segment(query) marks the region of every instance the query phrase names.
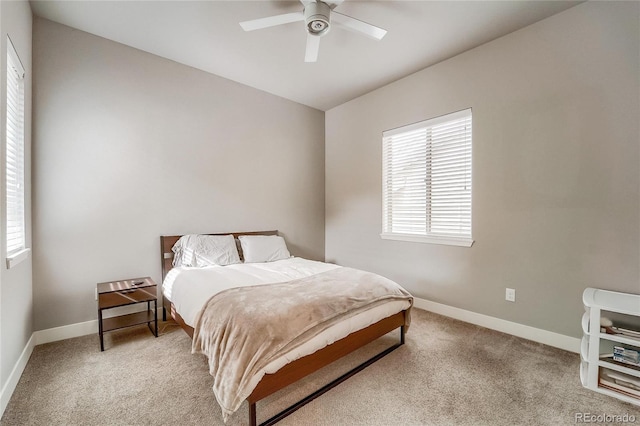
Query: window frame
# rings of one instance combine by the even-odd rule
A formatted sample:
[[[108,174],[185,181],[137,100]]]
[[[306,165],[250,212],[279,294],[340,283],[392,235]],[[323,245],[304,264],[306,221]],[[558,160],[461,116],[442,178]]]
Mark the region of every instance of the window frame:
[[[26,164],[25,122],[26,118],[25,106],[26,102],[26,93],[25,83],[26,75],[24,67],[9,36],[7,36],[7,59],[5,87],[6,91],[5,158],[5,238],[6,262],[8,270],[28,257],[30,249],[26,247],[27,243],[26,236],[26,178],[25,174]],[[11,103],[9,87],[13,83],[17,84],[17,90],[11,90],[17,97],[14,103]],[[10,136],[10,117],[13,124],[17,123],[17,129],[14,129],[15,136]],[[18,244],[10,244],[9,237],[17,234],[19,239]],[[18,204],[17,213],[11,211],[10,205]],[[17,224],[19,230],[15,233],[9,230]]]
[[[385,131],[382,136],[382,232],[380,236],[384,239],[456,246],[471,247],[474,242],[472,235],[472,169],[473,165],[472,156],[473,129],[472,120],[472,107],[462,110]],[[455,193],[464,194],[468,190],[468,194],[456,197],[461,211],[466,210],[464,206],[468,204],[468,214],[464,215],[459,223],[460,228],[468,228],[468,232],[433,232],[431,222],[436,215],[431,211],[433,204],[433,196],[431,191],[434,186],[430,163],[435,157],[433,152],[434,146],[430,131],[435,127],[458,121],[464,119],[468,119],[470,128],[469,133],[462,138],[459,145],[463,150],[464,160],[456,163],[456,167],[464,168],[465,178],[465,191]],[[424,206],[417,208],[419,214],[424,214],[424,230],[417,230],[413,232],[403,232],[393,231],[393,195],[391,187],[394,183],[394,177],[404,176],[399,173],[393,175],[393,149],[390,145],[396,137],[396,150],[401,138],[411,138],[412,133],[417,134],[424,130],[424,136],[413,136],[418,142],[408,142],[415,151],[411,155],[424,155],[424,158],[417,157],[414,167],[422,173],[425,179],[424,198],[419,194],[419,203],[424,202]],[[403,163],[407,168],[409,163]],[[419,147],[418,143],[425,143]],[[468,219],[468,225],[465,224]]]

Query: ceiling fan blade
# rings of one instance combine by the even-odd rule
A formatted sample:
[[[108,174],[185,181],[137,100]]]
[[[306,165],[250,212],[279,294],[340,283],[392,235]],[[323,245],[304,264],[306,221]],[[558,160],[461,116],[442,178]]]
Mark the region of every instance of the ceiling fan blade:
[[[307,34],[307,39],[305,57],[305,62],[316,62],[317,60],[319,50],[320,40],[321,37],[309,34]]]
[[[316,1],[314,0],[300,0],[300,1],[305,8],[309,3],[313,3]]]
[[[380,40],[386,35],[387,31],[381,28],[372,25],[349,16],[338,13],[339,12],[332,11],[331,15],[332,23],[335,23],[344,28],[360,33],[373,39]]]
[[[301,12],[293,12],[295,13],[290,13],[263,18],[248,21],[240,22],[241,27],[246,31],[251,31],[275,26],[304,20],[304,14]]]

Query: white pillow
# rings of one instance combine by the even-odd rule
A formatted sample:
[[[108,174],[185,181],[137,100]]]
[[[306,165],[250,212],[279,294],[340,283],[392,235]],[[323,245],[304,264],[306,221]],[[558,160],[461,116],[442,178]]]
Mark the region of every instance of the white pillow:
[[[239,236],[240,241],[245,263],[270,262],[288,258],[291,257],[290,253],[287,248],[284,238],[277,236],[269,236],[260,235],[256,236]]]
[[[218,265],[225,266],[225,265],[241,263],[233,235],[227,235],[221,236],[190,234],[181,237],[172,248],[174,255],[173,266],[183,266],[200,267]]]

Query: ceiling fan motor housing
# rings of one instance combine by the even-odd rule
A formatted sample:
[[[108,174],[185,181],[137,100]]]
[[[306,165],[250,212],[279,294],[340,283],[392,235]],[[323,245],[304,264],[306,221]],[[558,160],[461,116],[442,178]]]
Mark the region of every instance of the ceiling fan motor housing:
[[[321,36],[327,33],[330,28],[330,16],[331,8],[325,3],[321,1],[308,3],[304,10],[305,22],[308,34],[317,36]]]

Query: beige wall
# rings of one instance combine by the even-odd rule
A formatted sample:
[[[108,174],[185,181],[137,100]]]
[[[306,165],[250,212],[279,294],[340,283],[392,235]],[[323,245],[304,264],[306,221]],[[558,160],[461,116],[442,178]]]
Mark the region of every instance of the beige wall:
[[[418,297],[483,314],[571,336],[580,336],[581,294],[587,286],[639,293],[640,145],[639,119],[640,115],[640,4],[636,2],[588,2],[436,65],[326,112],[326,259],[341,264],[373,270],[398,281]],[[473,108],[473,227],[474,247],[467,248],[381,240],[381,131],[470,107]],[[516,288],[517,303],[505,302],[505,287]]]
[[[45,20],[36,19],[34,25],[34,234],[34,328],[38,330],[96,319],[95,282],[146,275],[160,281],[159,236],[185,233],[280,229],[294,254],[320,260],[324,259],[324,113],[174,62]]]
[[[2,181],[0,197],[0,221],[1,225],[0,248],[0,389],[4,388],[11,373],[33,332],[32,313],[32,256],[10,269],[6,268],[6,252],[5,235],[6,229],[5,188],[4,181],[6,174],[5,166],[6,138],[6,79],[7,35],[9,35],[18,54],[25,70],[25,173],[26,227],[27,247],[31,247],[31,204],[30,200],[31,188],[31,169],[30,165],[31,149],[31,128],[32,46],[32,14],[28,1],[0,1],[0,80],[2,87],[0,98],[1,111],[0,118],[0,154],[0,180]],[[2,394],[4,404],[10,395]]]

